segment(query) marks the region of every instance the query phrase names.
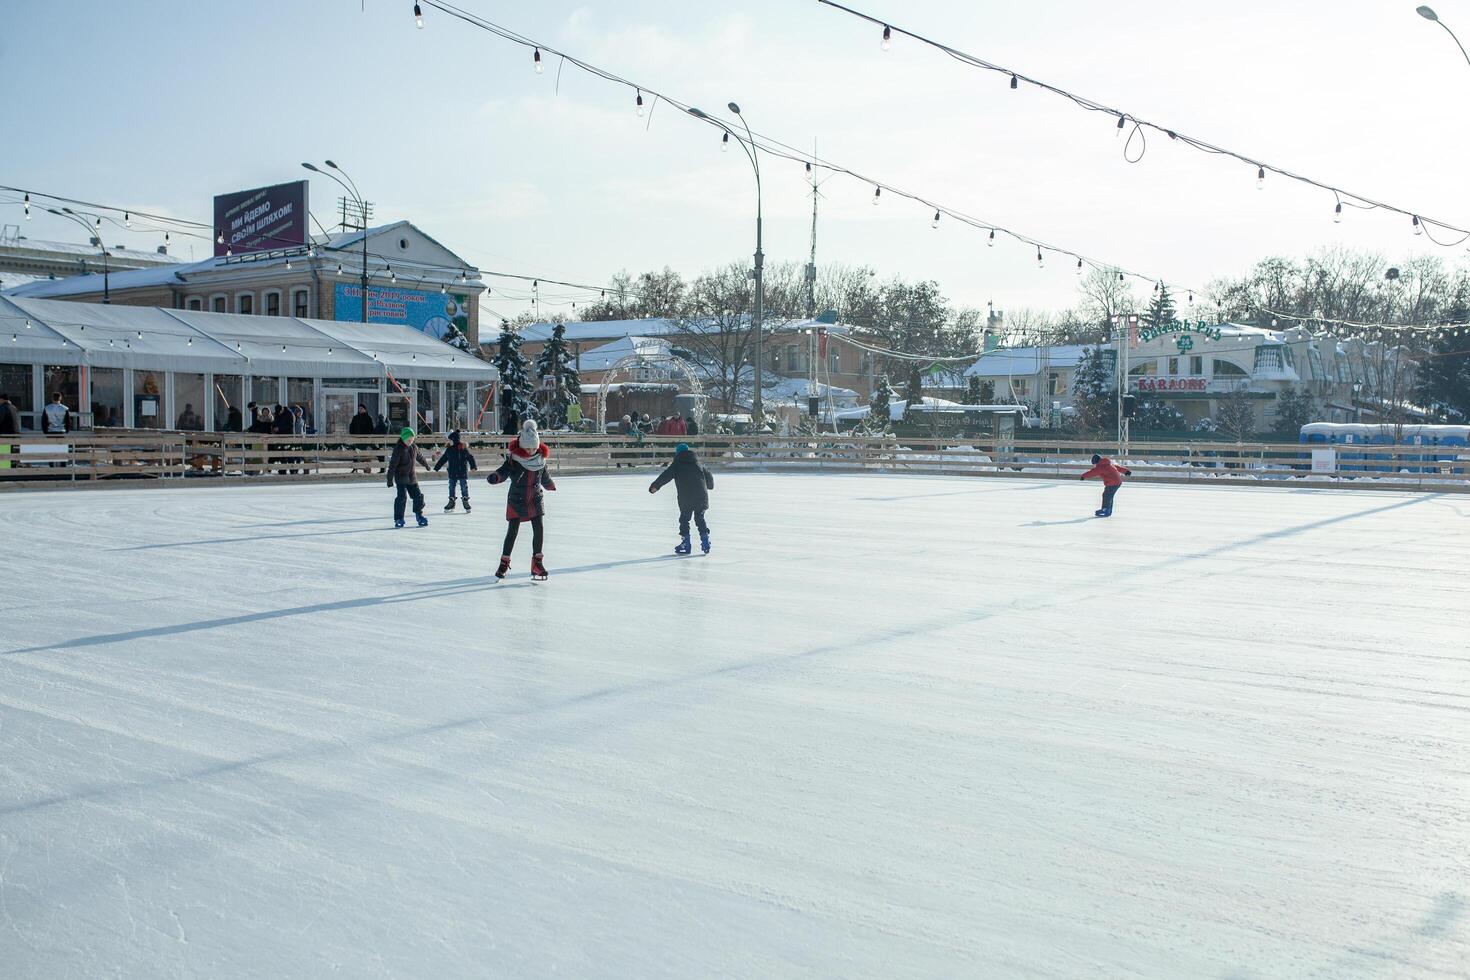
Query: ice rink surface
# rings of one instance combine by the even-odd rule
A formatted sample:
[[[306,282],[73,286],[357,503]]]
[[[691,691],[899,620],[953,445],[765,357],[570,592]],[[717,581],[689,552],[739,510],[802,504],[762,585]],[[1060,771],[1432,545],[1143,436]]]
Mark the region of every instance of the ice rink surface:
[[[1396,978],[1470,975],[1470,497],[1127,485],[1110,520],[1093,520],[1097,484],[859,475],[720,475],[713,499],[714,554],[674,559],[674,488],[650,498],[645,474],[561,479],[548,504],[548,584],[528,581],[528,532],[506,583],[490,578],[503,529],[504,490],[473,483],[474,514],[441,515],[443,483],[427,484],[432,526],[393,531],[382,485],[137,490],[0,495],[6,555],[0,671],[0,975],[7,977],[1028,977]]]

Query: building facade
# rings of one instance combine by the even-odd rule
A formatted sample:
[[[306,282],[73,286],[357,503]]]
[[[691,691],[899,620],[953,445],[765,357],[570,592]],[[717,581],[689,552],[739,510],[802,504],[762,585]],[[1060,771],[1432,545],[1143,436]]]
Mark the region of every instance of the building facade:
[[[479,333],[478,298],[486,290],[476,268],[405,220],[392,224],[315,239],[309,247],[217,256],[198,262],[168,264],[32,282],[2,291],[1,296],[100,303],[106,295],[111,304],[213,312],[362,322],[362,279],[365,266],[368,279],[367,322],[410,326],[440,340],[452,326],[475,344]]]

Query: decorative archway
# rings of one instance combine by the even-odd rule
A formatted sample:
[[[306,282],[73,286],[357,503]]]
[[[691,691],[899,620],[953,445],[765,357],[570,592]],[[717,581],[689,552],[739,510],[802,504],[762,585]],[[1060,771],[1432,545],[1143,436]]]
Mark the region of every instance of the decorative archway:
[[[597,430],[599,434],[606,432],[606,406],[609,387],[619,375],[629,375],[632,368],[649,365],[671,365],[689,385],[690,392],[694,397],[702,430],[705,426],[706,402],[703,385],[698,376],[684,360],[670,353],[635,353],[623,357],[613,364],[604,376],[599,386],[597,405]]]

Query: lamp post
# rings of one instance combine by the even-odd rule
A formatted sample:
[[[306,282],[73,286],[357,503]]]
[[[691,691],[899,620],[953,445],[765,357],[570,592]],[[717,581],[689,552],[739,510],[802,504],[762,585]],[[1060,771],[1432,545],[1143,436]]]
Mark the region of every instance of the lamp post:
[[[1436,12],[1430,6],[1422,5],[1416,8],[1416,12],[1425,19],[1438,24],[1453,38],[1469,64],[1470,62],[1470,54],[1466,50],[1452,30],[1440,20]]]
[[[763,423],[763,271],[761,178],[757,151],[753,139],[753,134],[738,105],[730,101],[727,108],[737,116],[745,127],[747,137],[743,139],[723,122],[694,107],[688,109],[689,113],[699,119],[713,123],[730,136],[734,136],[752,164],[756,183],[757,204],[756,227],[756,247],[754,255],[754,275],[755,291],[753,307],[754,356],[754,389],[752,403],[752,428]]]
[[[365,325],[368,321],[368,295],[369,285],[367,235],[367,207],[350,176],[330,159],[325,161],[326,166],[336,173],[323,170],[308,162],[303,162],[302,166],[309,171],[327,176],[335,181],[348,193],[359,208],[362,224],[361,306],[360,319]]]
[[[104,272],[104,289],[103,304],[110,304],[110,272],[108,260],[109,255],[102,241],[100,233],[101,217],[93,214],[76,212],[69,208],[64,207],[60,209],[47,208],[48,213],[72,220],[82,227],[87,233],[89,238],[95,238],[103,260]],[[95,227],[84,220],[84,216],[95,219]]]

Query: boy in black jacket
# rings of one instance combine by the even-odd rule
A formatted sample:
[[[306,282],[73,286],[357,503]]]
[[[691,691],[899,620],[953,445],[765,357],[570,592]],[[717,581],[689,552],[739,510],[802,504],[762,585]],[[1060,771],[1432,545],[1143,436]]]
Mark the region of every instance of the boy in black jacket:
[[[390,488],[397,484],[397,493],[394,506],[394,521],[396,529],[404,527],[406,498],[412,497],[415,520],[420,527],[427,526],[429,521],[423,515],[424,498],[418,486],[415,464],[428,467],[429,463],[414,444],[416,433],[412,428],[406,427],[401,430],[400,440],[395,444],[387,469],[387,484]]]
[[[457,429],[448,434],[449,443],[433,468],[436,472],[448,464],[448,502],[444,508],[445,513],[455,509],[455,489],[458,484],[465,513],[472,512],[468,496],[467,479],[469,471],[478,469],[475,458],[462,442],[461,434]]]
[[[711,547],[709,529],[705,520],[705,513],[709,505],[708,491],[714,488],[713,475],[699,463],[693,450],[684,442],[676,446],[675,457],[648,489],[650,493],[655,493],[671,480],[675,481],[680,511],[680,543],[675,549],[675,554],[688,555],[692,550],[690,539],[690,519],[692,514],[700,534],[702,552],[708,554]]]

